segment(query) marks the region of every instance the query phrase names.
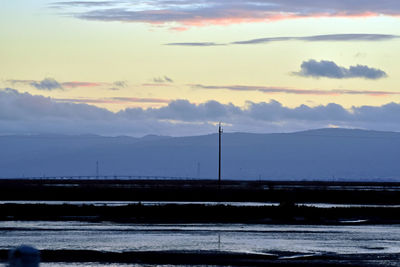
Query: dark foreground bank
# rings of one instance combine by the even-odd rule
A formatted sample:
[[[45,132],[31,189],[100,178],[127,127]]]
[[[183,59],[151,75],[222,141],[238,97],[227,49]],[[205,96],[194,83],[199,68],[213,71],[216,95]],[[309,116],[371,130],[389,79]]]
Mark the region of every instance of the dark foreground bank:
[[[40,180],[0,180],[0,200],[28,200],[22,204],[13,204],[7,201],[0,205],[0,221],[10,222],[1,229],[4,233],[18,236],[22,233],[24,239],[29,231],[34,237],[37,233],[29,226],[22,230],[15,221],[26,221],[30,224],[34,221],[61,221],[112,222],[131,224],[143,224],[212,223],[319,225],[334,225],[358,227],[363,224],[377,225],[388,224],[400,225],[400,207],[391,204],[400,204],[400,183],[351,183],[226,181],[219,186],[215,181],[133,181],[71,180],[63,181],[44,179]],[[372,243],[368,244],[369,252],[362,254],[320,253],[300,254],[278,251],[269,251],[271,245],[266,245],[267,250],[262,253],[252,252],[235,252],[215,250],[184,250],[148,251],[134,250],[130,247],[124,252],[101,250],[94,246],[87,248],[72,250],[62,248],[53,250],[51,246],[41,250],[41,261],[50,264],[57,262],[73,263],[123,263],[145,265],[169,264],[181,266],[195,265],[200,266],[399,266],[400,254],[383,251],[384,247],[374,244],[383,237],[378,233],[373,233]],[[139,203],[146,200],[155,201],[208,201],[212,202],[227,201],[243,201],[278,202],[279,206],[247,206],[192,204],[164,204],[147,206]],[[336,207],[332,208],[301,206],[306,203],[378,204],[373,207]],[[97,205],[85,204],[85,200],[122,200],[139,201],[135,204],[111,205]],[[29,200],[59,200],[61,203],[51,204],[29,203]],[[39,231],[61,233],[65,228],[54,230],[40,227]],[[4,249],[0,251],[0,260],[6,262],[8,251]],[[345,247],[343,232],[338,231],[339,245]],[[266,235],[294,235],[284,230]],[[77,203],[63,204],[62,201],[81,200]],[[9,244],[2,244],[4,248],[9,248]],[[306,238],[312,238],[307,231]],[[251,234],[259,236],[259,231]],[[357,240],[363,236],[354,236]],[[179,235],[183,233],[171,231]]]
[[[400,261],[400,255],[396,254],[347,254],[343,255],[333,254],[297,254],[277,252],[263,253],[246,253],[215,251],[157,251],[135,252],[108,252],[89,250],[40,250],[41,262],[57,262],[80,263],[86,262],[109,263],[122,263],[154,265],[161,264],[165,265],[169,264],[173,265],[220,266],[397,266]],[[6,263],[8,255],[8,250],[0,250],[0,260]]]
[[[400,224],[400,207],[381,206],[375,207],[353,207],[321,208],[297,205],[290,203],[282,203],[278,206],[239,206],[192,204],[172,204],[148,206],[137,204],[130,204],[119,206],[102,206],[81,204],[77,205],[69,204],[0,204],[0,220],[5,221],[59,221],[68,220],[97,222],[108,221],[127,223],[226,223],[269,224],[382,224]]]
[[[127,179],[86,179],[82,177],[70,179],[0,179],[0,200],[72,200],[83,201],[96,200],[119,201],[227,201],[278,202],[313,203],[375,204],[400,204],[400,183],[360,182],[321,182],[299,181],[233,181],[223,180],[220,185],[214,180],[161,180],[141,179],[137,180]]]

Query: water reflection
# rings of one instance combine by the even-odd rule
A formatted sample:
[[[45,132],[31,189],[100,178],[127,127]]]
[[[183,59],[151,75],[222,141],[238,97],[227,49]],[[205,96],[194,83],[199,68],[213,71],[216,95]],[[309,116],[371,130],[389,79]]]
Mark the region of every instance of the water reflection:
[[[210,206],[219,205],[225,205],[241,207],[251,207],[274,206],[278,206],[281,204],[277,202],[205,202],[163,201],[96,201],[33,201],[31,200],[27,201],[21,200],[23,201],[6,200],[8,201],[0,201],[0,205],[3,204],[37,204],[60,205],[64,204],[75,205],[82,205],[105,206],[123,206],[135,204],[139,204],[146,206],[169,205],[186,205],[190,204],[195,205],[206,205]],[[296,204],[309,207],[326,208],[358,208],[367,207],[371,208],[380,207],[385,207],[400,208],[400,205],[385,205],[363,204],[348,204],[326,203],[298,203]]]
[[[184,224],[180,225],[146,224],[91,223],[83,222],[28,222],[2,221],[0,225],[0,249],[8,249],[23,243],[33,245],[39,249],[82,249],[112,251],[152,251],[175,250],[212,250],[259,253],[268,253],[276,251],[303,253],[332,253],[347,254],[370,253],[400,253],[400,226],[396,225],[326,226],[284,225],[257,225],[235,224]]]

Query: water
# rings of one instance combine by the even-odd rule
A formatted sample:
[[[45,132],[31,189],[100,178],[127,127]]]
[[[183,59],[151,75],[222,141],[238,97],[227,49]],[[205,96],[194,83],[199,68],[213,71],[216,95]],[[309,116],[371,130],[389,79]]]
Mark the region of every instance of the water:
[[[281,204],[278,202],[207,202],[175,201],[108,201],[59,201],[39,200],[35,201],[29,200],[5,200],[0,201],[0,205],[5,204],[36,204],[59,205],[65,204],[74,205],[79,205],[108,206],[112,207],[120,206],[124,206],[134,204],[139,204],[146,206],[166,205],[170,204],[177,205],[190,205],[188,204],[203,205],[213,206],[216,205],[226,205],[238,207],[251,207],[274,206],[278,206]],[[296,204],[309,207],[324,208],[374,208],[383,207],[400,208],[400,205],[385,205],[363,204],[347,204],[325,203],[298,203]]]
[[[0,249],[9,249],[22,244],[32,245],[39,249],[54,249],[58,250],[69,249],[79,250],[84,249],[116,252],[125,251],[155,251],[178,250],[200,250],[260,253],[287,252],[305,254],[326,253],[349,254],[372,253],[400,253],[400,225],[325,226],[283,225],[216,224],[177,224],[173,225],[155,224],[130,224],[106,223],[72,222],[67,221],[53,222],[40,221],[36,222],[2,221],[0,225]]]
[[[52,262],[50,263],[40,263],[40,267],[178,267],[175,265],[160,265],[140,264],[128,264],[118,263],[114,264],[110,263],[87,262],[83,263],[63,263],[65,262],[59,263]],[[201,267],[213,267],[211,266],[206,266],[202,265]],[[189,265],[191,266],[187,266],[188,267],[197,267],[193,265]],[[183,265],[182,265],[178,265],[181,267],[187,267]],[[6,267],[8,266],[6,265],[2,265]]]
[[[40,267],[177,267],[177,265],[164,265],[155,264],[157,265],[151,264],[128,264],[118,263],[114,264],[110,263],[100,263],[96,262],[80,263],[57,263],[51,262],[53,263],[40,263]],[[179,267],[216,267],[218,266],[206,265],[179,265]]]

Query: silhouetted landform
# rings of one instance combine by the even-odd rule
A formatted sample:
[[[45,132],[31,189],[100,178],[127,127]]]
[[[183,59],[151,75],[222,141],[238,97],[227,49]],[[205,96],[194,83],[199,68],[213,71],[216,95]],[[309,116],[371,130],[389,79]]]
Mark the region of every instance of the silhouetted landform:
[[[236,266],[395,266],[400,260],[400,255],[388,253],[379,255],[373,254],[309,254],[299,255],[294,253],[286,252],[246,253],[218,251],[148,251],[142,252],[138,251],[124,252],[108,252],[88,250],[41,250],[41,262],[89,262],[112,263],[163,264],[179,265]],[[8,251],[4,250],[0,250],[0,260],[6,261]]]
[[[96,175],[96,161],[99,161],[99,175],[151,176],[206,178],[216,178],[218,171],[218,133],[209,135],[188,137],[170,137],[148,136],[143,138],[121,137],[106,137],[91,135],[75,136],[53,135],[18,136],[0,136],[0,177],[6,178],[27,177],[78,176]],[[400,181],[400,133],[342,129],[323,129],[292,133],[270,134],[224,133],[222,137],[222,179],[285,180],[338,180],[345,181],[352,180],[375,181]]]
[[[315,182],[273,181],[222,181],[221,186],[214,180],[87,180],[83,179],[63,180],[44,179],[40,180],[25,180],[21,179],[13,180],[0,179],[0,200],[75,200],[86,201],[90,200],[125,201],[231,201],[276,202],[309,203],[334,203],[357,204],[400,204],[400,183],[356,182]]]
[[[0,220],[31,221],[54,221],[69,220],[97,222],[108,221],[127,223],[215,223],[280,224],[308,224],[341,225],[350,224],[354,225],[365,224],[391,224],[400,223],[400,207],[346,207],[324,208],[298,206],[291,203],[283,203],[278,206],[244,207],[238,206],[191,204],[181,205],[171,204],[151,206],[145,206],[140,204],[130,204],[122,206],[98,206],[92,205],[52,204],[10,204],[0,204]],[[13,230],[11,228],[1,230]]]

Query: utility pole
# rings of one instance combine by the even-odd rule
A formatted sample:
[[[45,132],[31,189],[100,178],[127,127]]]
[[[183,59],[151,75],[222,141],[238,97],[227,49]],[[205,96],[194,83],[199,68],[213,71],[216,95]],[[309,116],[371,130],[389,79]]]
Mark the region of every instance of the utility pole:
[[[221,125],[221,121],[219,124],[218,134],[219,132],[219,160],[218,177],[218,184],[220,187],[221,181],[221,138],[223,131]]]

